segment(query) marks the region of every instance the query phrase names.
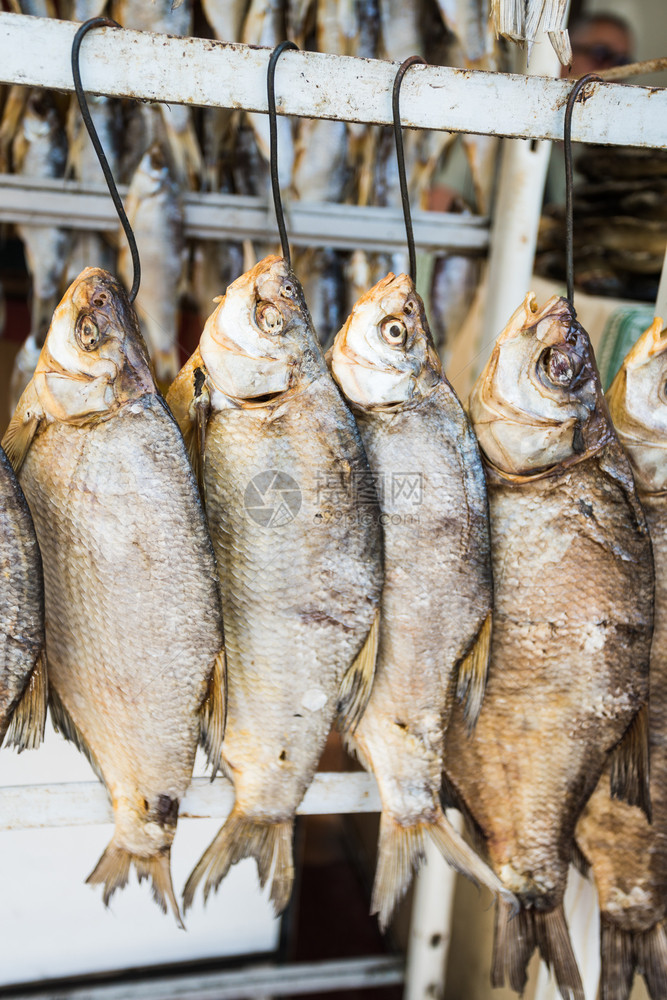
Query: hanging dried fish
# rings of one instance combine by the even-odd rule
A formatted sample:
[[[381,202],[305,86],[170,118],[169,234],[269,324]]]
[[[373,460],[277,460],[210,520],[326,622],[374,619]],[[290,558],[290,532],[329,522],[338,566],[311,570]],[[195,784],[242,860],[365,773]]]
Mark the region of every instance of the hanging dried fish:
[[[522,905],[516,916],[502,900],[497,907],[492,983],[524,991],[527,962],[536,948],[553,969],[563,998],[585,1000],[561,905],[574,845],[574,826],[606,763],[611,760],[613,793],[649,809],[647,742],[648,663],[653,621],[653,573],[650,540],[629,467],[609,419],[590,343],[567,300],[553,296],[541,310],[530,293],[496,342],[493,354],[471,394],[470,413],[485,461],[489,491],[495,603],[490,665],[485,697],[474,734],[467,735],[462,713],[455,708],[448,737],[447,774],[454,792],[487,851],[493,869]]]
[[[620,439],[629,457],[652,538],[656,574],[655,623],[651,653],[650,686],[650,742],[652,825],[640,809],[610,797],[609,773],[604,773],[576,827],[577,843],[586,861],[591,865],[599,895],[601,915],[601,1000],[628,1000],[635,972],[643,974],[652,1000],[667,997],[667,665],[665,654],[667,647],[667,398],[664,391],[667,378],[667,331],[663,331],[662,320],[657,319],[628,354],[608,393],[610,412]]]
[[[127,216],[134,232],[142,265],[142,281],[136,300],[136,309],[154,366],[158,384],[166,388],[179,370],[178,331],[178,302],[185,265],[184,215],[180,194],[159,146],[155,143],[144,156],[131,182],[125,204]],[[129,288],[132,283],[133,268],[128,244],[123,240],[118,259],[119,274]]]
[[[140,878],[151,878],[155,902],[179,915],[170,875],[170,854],[180,802],[190,781],[197,743],[201,740],[213,762],[218,760],[224,725],[224,660],[222,622],[216,569],[204,515],[181,436],[153,382],[147,353],[125,291],[109,273],[90,267],[72,284],[57,308],[34,376],[24,393],[3,442],[30,506],[44,563],[50,705],[54,723],[88,758],[107,788],[114,808],[115,832],[88,882],[104,884],[104,901],[127,882],[132,863]]]
[[[424,857],[425,838],[430,836],[450,865],[511,899],[499,880],[448,823],[439,802],[447,728],[455,689],[465,701],[470,726],[475,724],[484,693],[491,628],[492,586],[486,486],[478,447],[465,412],[444,376],[429,331],[421,300],[408,276],[389,274],[358,301],[331,350],[331,370],[354,412],[380,494],[385,538],[385,573],[376,677],[369,703],[351,741],[364,765],[374,773],[381,791],[382,813],[372,907],[384,929]]]
[[[32,283],[30,310],[31,316],[29,337],[16,358],[12,381],[13,402],[17,400],[34,370],[32,366],[44,342],[51,318],[59,297],[71,241],[71,231],[53,226],[20,224],[15,227],[24,245],[26,260]],[[13,142],[13,157],[16,173],[29,178],[62,178],[65,172],[67,152],[65,133],[51,93],[43,90],[33,90],[28,99],[19,130]]]
[[[235,785],[235,808],[189,878],[184,895],[186,908],[203,880],[205,898],[222,881],[231,865],[248,856],[256,858],[262,885],[269,882],[276,913],[289,901],[293,881],[292,832],[295,811],[313,776],[334,716],[346,727],[355,725],[366,703],[374,671],[379,600],[382,584],[382,545],[379,511],[359,433],[328,372],[298,282],[281,257],[268,257],[234,282],[205,326],[200,345],[171,388],[167,399],[184,433],[199,472],[221,579],[229,676],[228,721],[220,765]]]

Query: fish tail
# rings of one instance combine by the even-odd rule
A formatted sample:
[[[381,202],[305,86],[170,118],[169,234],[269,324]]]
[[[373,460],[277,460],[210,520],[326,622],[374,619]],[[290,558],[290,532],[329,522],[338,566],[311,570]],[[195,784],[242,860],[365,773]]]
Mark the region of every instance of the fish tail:
[[[415,871],[419,869],[425,858],[424,839],[424,823],[419,823],[409,826],[400,824],[384,811],[381,815],[377,861],[371,903],[371,914],[377,914],[380,928],[384,933],[396,906],[406,892]]]
[[[451,825],[439,808],[434,820],[429,822],[421,821],[411,825],[403,825],[384,812],[381,817],[378,858],[374,883],[371,912],[377,914],[381,930],[385,930],[396,906],[407,890],[414,873],[418,870],[425,858],[424,841],[425,833],[430,836],[447,862],[456,870],[470,878],[477,884],[485,885],[505,898],[510,906],[517,904],[515,898],[502,884],[498,878]]]
[[[600,948],[601,959],[600,1000],[626,1000],[630,997],[635,970],[643,975],[651,1000],[661,1000],[667,996],[667,931],[664,920],[643,933],[623,930],[602,914],[600,926],[601,931]]]
[[[48,686],[45,651],[43,649],[37,659],[30,678],[14,711],[5,738],[5,745],[16,747],[19,753],[25,749],[33,749],[39,746],[43,739],[46,719]]]
[[[191,906],[199,883],[206,876],[203,893],[205,903],[211,891],[215,891],[233,864],[247,857],[254,857],[257,864],[260,883],[262,888],[270,882],[270,898],[277,916],[285,909],[290,898],[294,876],[292,843],[293,835],[293,819],[280,821],[260,820],[245,815],[235,806],[213,841],[206,850],[188,878],[183,895],[185,912]]]
[[[612,753],[611,763],[610,786],[612,797],[623,799],[631,805],[635,805],[642,809],[651,823],[651,807],[649,785],[649,726],[648,705],[644,704],[635,716],[623,737]]]
[[[526,986],[528,962],[536,948],[555,977],[561,996],[566,1000],[585,1000],[583,986],[572,947],[562,904],[547,913],[521,907],[515,915],[506,901],[500,899],[497,903],[491,980],[494,987],[503,987],[507,981],[514,991],[522,994]]]
[[[127,884],[132,863],[134,863],[139,881],[149,877],[152,882],[153,898],[165,914],[169,904],[179,926],[184,929],[171,878],[170,863],[170,847],[163,847],[158,854],[146,857],[133,854],[112,838],[93,871],[86,880],[89,885],[100,884],[104,886],[103,897],[104,905],[108,906],[113,893]]]

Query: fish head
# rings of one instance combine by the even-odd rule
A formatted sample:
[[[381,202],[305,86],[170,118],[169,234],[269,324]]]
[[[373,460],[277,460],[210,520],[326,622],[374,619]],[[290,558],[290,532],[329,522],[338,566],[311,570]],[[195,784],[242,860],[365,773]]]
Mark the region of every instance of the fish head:
[[[35,388],[45,412],[52,417],[66,422],[113,410],[124,403],[156,391],[146,347],[140,333],[137,319],[124,289],[112,275],[100,268],[86,268],[69,287],[55,311],[35,372]]]
[[[397,407],[416,401],[428,393],[442,378],[441,366],[428,326],[423,303],[410,278],[403,274],[396,276],[390,273],[357,302],[345,324],[336,336],[331,353],[332,374],[348,400],[362,408]]]
[[[598,450],[613,437],[613,431],[602,392],[594,356],[588,335],[576,320],[572,306],[565,298],[554,296],[539,310],[534,294],[529,293],[497,340],[491,357],[472,390],[469,405],[470,415],[481,447],[488,462],[507,475],[520,476],[536,474],[577,460]]]
[[[651,326],[642,335],[626,357],[607,394],[610,412],[620,440],[627,452],[631,462],[636,483],[642,491],[649,493],[667,491],[667,333],[661,318],[656,318]]]
[[[207,321],[200,342],[200,351],[214,389],[241,405],[264,405],[287,392],[298,388],[326,371],[323,355],[315,336],[300,284],[282,257],[268,256],[229,285],[217,308]]]

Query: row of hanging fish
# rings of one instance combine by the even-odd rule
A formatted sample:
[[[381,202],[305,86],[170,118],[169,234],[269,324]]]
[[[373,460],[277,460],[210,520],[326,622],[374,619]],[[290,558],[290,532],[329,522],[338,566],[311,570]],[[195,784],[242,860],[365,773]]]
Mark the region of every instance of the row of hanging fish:
[[[190,189],[264,196],[269,192],[267,116],[222,109],[204,109],[126,102],[101,97],[90,99],[91,112],[115,178],[130,187],[128,211],[141,245],[144,278],[137,307],[145,338],[155,357],[157,380],[166,389],[178,371],[178,305],[187,299],[204,318],[212,300],[256,254],[234,241],[195,243],[185,239],[183,197]],[[188,0],[173,10],[167,1],[121,0],[115,4],[75,2],[64,13],[77,20],[109,12],[126,28],[182,35],[203,34],[234,42],[273,46],[289,35],[303,47],[331,53],[400,61],[416,52],[432,63],[495,69],[507,62],[495,39],[485,4],[461,4],[431,0],[398,4],[391,0],[347,0],[203,2],[201,7]],[[349,123],[314,120],[293,121],[278,119],[280,187],[293,200],[399,206],[400,198],[391,130]],[[87,188],[102,183],[100,170],[74,100],[16,86],[7,90],[0,130],[0,167],[34,179],[74,178]],[[19,226],[32,284],[31,333],[16,363],[14,404],[36,362],[52,312],[64,290],[90,259],[124,274],[122,260],[116,264],[115,234],[50,227]],[[404,269],[403,257],[338,251],[324,247],[299,250],[294,269],[302,275],[319,338],[328,347],[363,288],[391,269]],[[459,326],[471,296],[445,296],[463,270],[467,292],[479,278],[479,261],[466,255],[439,256],[433,275],[432,316],[438,345]],[[406,160],[413,204],[425,204],[435,175],[458,140],[448,133],[417,131],[406,134]],[[497,160],[497,138],[484,136],[460,137],[473,176],[470,199],[481,214],[489,212]],[[23,1],[24,13],[53,17],[53,4]],[[259,257],[271,247],[254,247]]]
[[[116,824],[112,841],[89,879],[103,884],[105,900],[127,881],[131,865],[152,883],[156,900],[181,918],[169,871],[169,852],[198,742],[235,787],[234,809],[190,876],[183,897],[187,908],[201,884],[206,898],[236,861],[251,855],[279,913],[291,898],[293,817],[316,768],[331,723],[338,722],[349,746],[377,779],[383,808],[372,906],[384,928],[420,862],[428,835],[451,864],[498,894],[492,981],[523,990],[528,960],[536,947],[554,971],[564,998],[584,1000],[562,908],[569,862],[586,857],[601,888],[603,996],[626,998],[635,967],[643,972],[656,1000],[667,983],[665,904],[664,706],[660,679],[664,576],[660,554],[667,338],[656,324],[630,355],[609,394],[627,458],[604,401],[590,343],[566,300],[554,297],[540,310],[530,294],[504,330],[470,398],[471,423],[442,372],[421,301],[408,277],[388,275],[359,300],[324,360],[298,280],[282,258],[268,257],[233,282],[205,325],[199,346],[163,400],[156,388],[138,322],[120,284],[103,270],[88,268],[76,279],[55,311],[39,362],[2,442],[29,504],[44,565],[49,702],[55,726],[86,754],[110,793]],[[2,724],[19,747],[38,744],[46,705],[39,556],[32,532],[19,523],[28,620]],[[462,808],[480,856],[449,826],[440,801]],[[654,615],[654,576],[649,529],[654,533],[658,577],[649,720],[649,662]],[[20,517],[28,515],[16,482],[6,469]],[[3,627],[8,650],[16,646],[12,617]],[[649,517],[639,503],[632,467]],[[654,781],[649,790],[649,739]]]

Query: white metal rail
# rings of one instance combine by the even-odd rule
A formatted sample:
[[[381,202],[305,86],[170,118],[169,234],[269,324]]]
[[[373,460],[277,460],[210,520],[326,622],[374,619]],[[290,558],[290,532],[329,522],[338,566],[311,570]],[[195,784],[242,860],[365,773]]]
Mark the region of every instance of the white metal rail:
[[[105,28],[90,34],[82,47],[81,69],[84,86],[93,93],[155,101],[267,111],[266,75],[270,49],[198,39]],[[402,121],[410,127],[526,138],[561,139],[563,131],[564,108],[571,84],[563,80],[415,65],[404,80],[401,95]],[[276,90],[279,114],[381,124],[392,123],[391,92],[397,65],[386,61],[304,52],[285,52],[276,70]],[[590,97],[575,107],[572,126],[572,141],[660,147],[667,147],[667,90],[606,83],[591,84]],[[76,23],[0,12],[0,81],[72,91],[70,56]]]
[[[104,786],[98,781],[0,787],[0,831],[19,829],[87,825],[113,821],[113,811]],[[341,773],[325,772],[316,774],[297,811],[300,815],[314,815],[351,812],[379,812],[380,798],[374,778],[364,772]],[[207,778],[195,778],[182,802],[178,815],[182,818],[226,817],[233,805],[234,795],[231,783],[221,776],[212,782]]]
[[[6,222],[116,232],[119,227],[117,214],[105,186],[84,187],[77,183],[61,180],[27,178],[0,173],[0,219]],[[290,243],[295,246],[326,246],[341,249],[361,249],[371,252],[388,252],[405,247],[405,226],[401,209],[294,201],[286,205]],[[277,232],[273,208],[260,198],[227,194],[187,193],[184,199],[186,236],[206,240],[250,238],[266,241],[267,233]],[[488,246],[488,219],[457,214],[419,211],[413,213],[415,243],[424,251],[485,251]]]

